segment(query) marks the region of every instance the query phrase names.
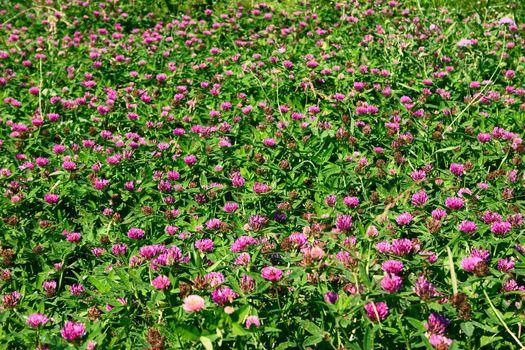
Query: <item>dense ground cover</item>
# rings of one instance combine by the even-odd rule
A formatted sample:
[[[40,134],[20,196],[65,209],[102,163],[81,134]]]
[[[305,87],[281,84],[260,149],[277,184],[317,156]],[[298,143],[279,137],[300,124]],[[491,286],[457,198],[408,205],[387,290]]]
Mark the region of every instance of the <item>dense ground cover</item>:
[[[332,349],[520,349],[525,341],[522,330],[525,306],[525,272],[523,132],[525,125],[525,31],[523,6],[503,3],[493,7],[431,7],[418,1],[222,3],[215,4],[52,1],[16,5],[6,0],[0,10],[0,184],[3,195],[0,199],[0,346],[6,349],[94,349],[248,348],[277,349],[314,347]]]

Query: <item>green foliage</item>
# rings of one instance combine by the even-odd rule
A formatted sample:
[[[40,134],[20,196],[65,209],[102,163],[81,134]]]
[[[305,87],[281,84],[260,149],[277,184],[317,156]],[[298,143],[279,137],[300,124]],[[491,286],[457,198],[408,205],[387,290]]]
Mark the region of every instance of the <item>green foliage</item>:
[[[525,246],[521,216],[524,208],[523,136],[525,101],[523,4],[498,1],[411,0],[404,3],[380,1],[279,1],[133,1],[93,1],[3,2],[0,8],[0,150],[0,229],[0,344],[7,349],[88,349],[170,349],[520,349],[523,345]],[[66,339],[65,326],[70,320],[86,327],[75,339]],[[37,327],[33,324],[33,314],[45,314],[49,321]],[[262,273],[269,266],[283,273],[278,279]],[[446,204],[449,197],[462,198],[461,209]],[[393,273],[384,263],[392,259],[403,267]],[[442,316],[451,323],[441,327],[428,325]],[[190,304],[187,296],[199,296],[205,304]],[[476,224],[472,230],[462,228],[466,221]],[[135,238],[129,230],[141,229]]]

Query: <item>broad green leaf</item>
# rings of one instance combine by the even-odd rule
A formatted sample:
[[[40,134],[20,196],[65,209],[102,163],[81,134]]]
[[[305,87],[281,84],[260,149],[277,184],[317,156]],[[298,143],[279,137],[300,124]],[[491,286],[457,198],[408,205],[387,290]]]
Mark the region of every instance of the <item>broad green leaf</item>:
[[[209,337],[202,336],[199,338],[201,342],[205,348],[207,350],[213,350],[213,344]]]

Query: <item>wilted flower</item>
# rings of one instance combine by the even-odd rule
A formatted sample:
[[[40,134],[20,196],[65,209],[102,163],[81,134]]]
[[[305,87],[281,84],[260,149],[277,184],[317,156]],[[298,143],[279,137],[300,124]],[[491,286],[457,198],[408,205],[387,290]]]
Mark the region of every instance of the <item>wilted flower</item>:
[[[255,288],[255,282],[253,278],[247,275],[243,275],[240,282],[240,286],[241,290],[245,293],[253,291]]]
[[[330,194],[332,195],[327,196],[325,200],[326,204],[330,207],[334,207],[336,203],[337,199],[337,198],[334,194]]]
[[[251,229],[256,232],[260,231],[266,224],[268,222],[268,218],[264,216],[260,215],[254,215],[250,216],[248,224],[250,229]]]
[[[15,291],[10,293],[4,294],[2,300],[4,309],[5,308],[13,308],[17,306],[18,302],[21,298],[21,294],[17,291]]]
[[[50,292],[55,292],[57,284],[56,281],[44,281],[43,284],[43,288],[46,292],[46,294]]]
[[[418,297],[419,296],[422,300],[428,300],[437,295],[437,293],[436,289],[433,284],[426,279],[424,275],[420,275],[417,280],[415,286],[414,291]]]
[[[437,334],[444,334],[449,323],[449,321],[442,315],[435,313],[431,313],[428,318],[428,321],[429,322],[425,323],[425,327],[430,333]]]
[[[489,258],[489,253],[487,250],[477,249],[473,249],[470,255],[462,260],[460,265],[462,269],[466,271],[475,273],[476,275],[481,276],[485,275],[488,271],[487,262]]]
[[[70,286],[70,294],[73,296],[80,296],[85,290],[83,285],[79,283],[80,284],[75,284]]]
[[[234,264],[237,265],[247,265],[251,261],[251,257],[249,253],[243,252],[236,258]]]
[[[506,258],[508,259],[500,259],[497,266],[498,270],[502,272],[507,272],[514,269],[515,264],[513,260]]]

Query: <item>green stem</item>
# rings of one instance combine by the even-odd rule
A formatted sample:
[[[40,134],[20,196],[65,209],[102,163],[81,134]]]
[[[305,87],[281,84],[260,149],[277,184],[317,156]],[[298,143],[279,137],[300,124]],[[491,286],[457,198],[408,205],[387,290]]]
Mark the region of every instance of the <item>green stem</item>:
[[[400,319],[400,317],[398,314],[398,322],[401,333],[406,345],[406,349],[409,350],[411,350],[410,343],[407,338],[406,335],[404,327]]]
[[[274,289],[276,290],[277,301],[278,305],[280,311],[282,311],[282,310],[280,302],[279,293],[278,288]],[[277,284],[274,284],[274,286],[277,286]]]

